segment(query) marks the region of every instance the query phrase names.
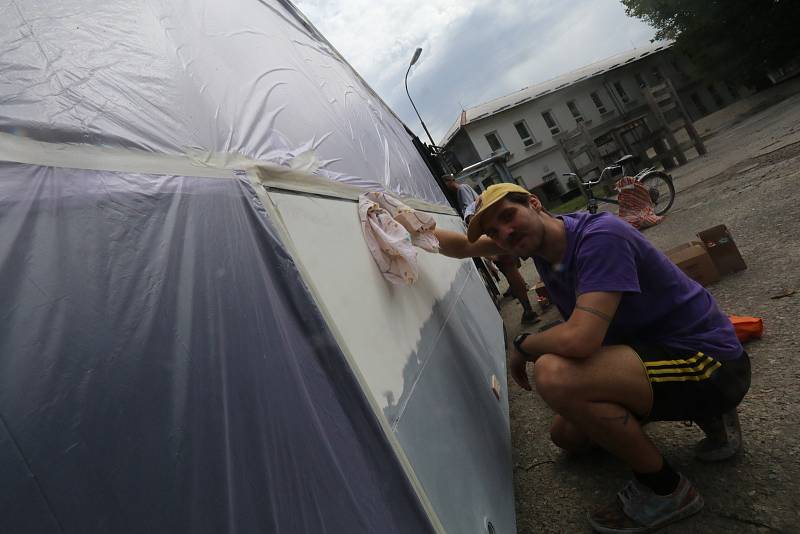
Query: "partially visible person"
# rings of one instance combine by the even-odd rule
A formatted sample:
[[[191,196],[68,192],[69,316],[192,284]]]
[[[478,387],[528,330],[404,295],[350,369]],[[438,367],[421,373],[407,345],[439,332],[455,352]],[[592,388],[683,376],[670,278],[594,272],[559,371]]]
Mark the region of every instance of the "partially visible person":
[[[458,207],[461,214],[466,220],[467,212],[468,207],[477,200],[478,195],[473,188],[466,184],[457,182],[452,174],[444,175],[445,186],[456,195],[458,203]]]

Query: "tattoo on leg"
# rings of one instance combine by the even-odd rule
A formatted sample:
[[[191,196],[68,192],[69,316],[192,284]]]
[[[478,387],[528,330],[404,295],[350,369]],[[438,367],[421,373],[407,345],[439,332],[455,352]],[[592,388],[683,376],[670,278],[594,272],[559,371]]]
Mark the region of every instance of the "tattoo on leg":
[[[623,426],[627,425],[628,422],[630,418],[630,414],[631,413],[626,410],[624,414],[619,416],[603,417],[600,418],[609,421],[621,421],[621,422]]]
[[[576,305],[575,308],[592,314],[608,322],[612,322],[612,317],[594,308],[586,306]]]

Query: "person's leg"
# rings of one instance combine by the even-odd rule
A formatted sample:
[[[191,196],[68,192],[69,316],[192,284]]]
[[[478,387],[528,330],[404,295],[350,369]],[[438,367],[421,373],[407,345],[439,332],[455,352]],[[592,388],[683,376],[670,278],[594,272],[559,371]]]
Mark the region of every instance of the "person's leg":
[[[583,433],[561,416],[556,413],[550,428],[550,436],[553,443],[567,452],[574,454],[581,454],[592,450],[596,445]]]
[[[737,407],[750,387],[751,373],[749,356],[743,351],[741,356],[737,360],[721,362],[720,369],[708,380],[715,386],[711,389],[715,390],[714,406],[723,411],[718,414],[700,414],[692,418],[704,432],[706,437],[695,446],[695,459],[706,462],[715,462],[729,459],[736,455],[742,448],[742,436]]]
[[[648,414],[653,401],[652,390],[642,363],[632,348],[625,346],[602,347],[595,355],[585,359],[572,359],[550,354],[541,356],[534,366],[534,375],[537,391],[551,408],[591,441],[600,445],[627,463],[634,471],[643,473],[656,471],[662,467],[662,456],[642,430],[637,418]]]
[[[504,273],[508,281],[510,287],[512,291],[512,295],[522,304],[525,309],[530,309],[531,307],[527,293],[527,286],[518,268],[512,263],[506,270]]]
[[[527,294],[527,286],[516,264],[517,258],[514,256],[503,255],[497,257],[496,262],[500,270],[507,279],[511,293],[523,307],[523,314],[522,321],[530,323],[538,320],[538,314],[533,310]]]
[[[542,397],[570,426],[557,426],[558,439],[565,438],[568,446],[578,445],[582,434],[626,462],[634,472],[635,478],[621,491],[610,505],[590,515],[590,521],[594,529],[603,532],[625,532],[629,529],[652,528],[686,517],[700,510],[703,505],[702,499],[688,480],[674,471],[642,429],[636,417],[647,417],[653,404],[653,393],[645,367],[636,352],[628,346],[612,346],[602,348],[591,357],[584,359],[571,359],[551,354],[540,357],[534,366],[535,387]]]

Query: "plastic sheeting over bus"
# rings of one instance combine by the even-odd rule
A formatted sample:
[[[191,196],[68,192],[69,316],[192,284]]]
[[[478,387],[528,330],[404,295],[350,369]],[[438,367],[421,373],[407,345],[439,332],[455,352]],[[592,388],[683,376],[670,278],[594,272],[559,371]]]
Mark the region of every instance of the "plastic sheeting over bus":
[[[432,529],[360,388],[288,254],[269,223],[248,181],[89,171],[0,163],[0,302],[4,303],[0,325],[0,469],[4,478],[0,494],[0,532],[52,533],[233,532],[427,532]]]
[[[503,324],[472,263],[420,252],[420,279],[411,287],[397,288],[383,280],[363,241],[355,200],[362,188],[390,190],[431,213],[440,227],[463,232],[463,222],[451,211],[431,204],[447,204],[400,122],[290,3],[273,0],[0,1],[0,414],[0,532],[52,533],[161,532],[234,533],[515,532],[507,389],[492,387],[506,374]]]
[[[320,164],[317,173],[331,179],[447,205],[447,201],[411,142],[402,123],[331,46],[290,3],[277,0],[68,0],[25,2],[0,0],[0,131],[43,141],[132,148],[163,154],[186,154],[200,162],[231,154],[288,165],[297,156],[313,152]]]

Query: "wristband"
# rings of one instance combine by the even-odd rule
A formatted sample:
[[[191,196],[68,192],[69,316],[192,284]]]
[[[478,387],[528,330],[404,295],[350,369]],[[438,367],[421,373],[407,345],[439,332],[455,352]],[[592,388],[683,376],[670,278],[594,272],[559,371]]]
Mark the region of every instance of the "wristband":
[[[532,360],[534,356],[522,349],[521,345],[528,336],[530,336],[530,333],[525,332],[520,334],[515,337],[512,343],[516,350],[521,354],[527,359]]]

